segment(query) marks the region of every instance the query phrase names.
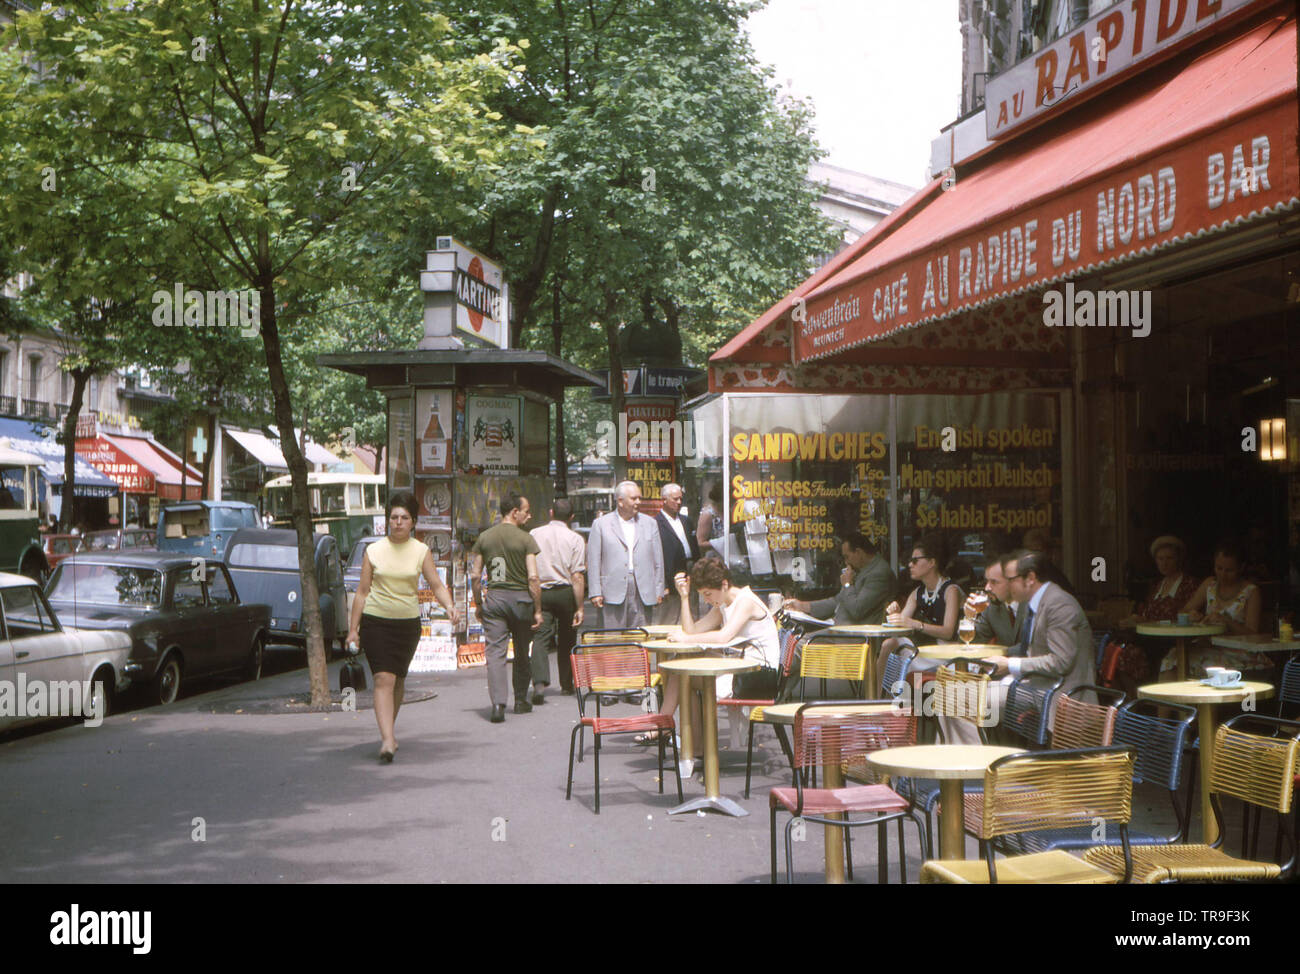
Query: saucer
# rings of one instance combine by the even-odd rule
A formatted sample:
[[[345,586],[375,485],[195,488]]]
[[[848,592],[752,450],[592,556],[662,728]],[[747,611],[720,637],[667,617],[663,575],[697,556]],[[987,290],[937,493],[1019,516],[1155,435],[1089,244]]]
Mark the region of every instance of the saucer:
[[[1207,678],[1199,681],[1202,685],[1216,689],[1226,689],[1224,690],[1237,689],[1243,687],[1245,682],[1244,680],[1240,680],[1230,683],[1215,683]]]

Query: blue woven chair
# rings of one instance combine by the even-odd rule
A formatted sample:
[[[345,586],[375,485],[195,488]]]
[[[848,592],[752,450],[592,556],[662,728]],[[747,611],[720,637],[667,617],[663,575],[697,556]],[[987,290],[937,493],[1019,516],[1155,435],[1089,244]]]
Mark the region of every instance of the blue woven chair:
[[[892,698],[900,695],[894,689],[900,684],[905,684],[907,676],[913,663],[918,656],[918,652],[913,646],[901,645],[887,658],[881,677],[880,698]]]
[[[999,724],[999,731],[1002,736],[1011,738],[1010,745],[1036,749],[1044,748],[1047,742],[1052,700],[1061,687],[1060,679],[1048,685],[1031,683],[1028,678],[1019,678],[1010,686]]]
[[[1168,791],[1175,816],[1177,829],[1169,835],[1154,835],[1130,831],[1131,842],[1145,846],[1178,844],[1186,841],[1190,817],[1191,795],[1179,800],[1186,765],[1185,750],[1195,731],[1196,709],[1190,706],[1146,700],[1133,700],[1121,706],[1115,720],[1113,744],[1132,746],[1137,754],[1134,770],[1134,783],[1149,782],[1158,784]],[[1054,849],[1075,850],[1120,843],[1118,830],[1103,822],[1103,831],[1099,836],[1095,827],[1027,833],[1014,837],[1018,842],[1007,844],[1022,852],[1036,852]]]
[[[1288,661],[1284,666],[1278,692],[1278,715],[1282,717],[1283,709],[1287,704],[1300,705],[1300,655]]]

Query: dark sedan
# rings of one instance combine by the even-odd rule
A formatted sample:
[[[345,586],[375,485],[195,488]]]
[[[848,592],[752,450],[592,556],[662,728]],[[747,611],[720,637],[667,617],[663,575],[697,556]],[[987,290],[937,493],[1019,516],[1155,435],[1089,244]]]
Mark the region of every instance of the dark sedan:
[[[242,603],[225,565],[215,560],[163,552],[141,552],[117,554],[77,554],[60,563],[47,584],[46,595],[60,617],[75,628],[124,630],[132,636],[131,654],[125,669],[134,684],[147,685],[152,702],[168,704],[176,699],[182,680],[234,672],[248,679],[259,679],[270,618],[268,605]]]

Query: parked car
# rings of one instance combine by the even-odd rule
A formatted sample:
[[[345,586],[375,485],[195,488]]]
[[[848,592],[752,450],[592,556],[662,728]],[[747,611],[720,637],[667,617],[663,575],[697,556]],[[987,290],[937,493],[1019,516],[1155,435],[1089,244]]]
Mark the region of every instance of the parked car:
[[[10,705],[0,708],[0,731],[42,719],[44,715],[28,716],[31,688],[39,683],[49,695],[53,684],[77,682],[84,686],[90,681],[93,700],[78,697],[84,715],[106,716],[111,709],[115,695],[129,686],[126,667],[131,647],[130,637],[124,633],[108,631],[85,631],[64,626],[35,581],[28,577],[0,572],[0,605],[3,609],[3,638],[0,642],[0,682],[16,688],[22,682],[29,690],[22,700],[12,697]]]
[[[64,559],[82,549],[83,539],[80,535],[64,534],[43,534],[44,550],[47,563],[52,568]]]
[[[296,532],[289,529],[240,529],[230,540],[226,562],[236,583],[248,598],[271,605],[270,640],[306,646],[306,628],[299,570]],[[335,643],[342,651],[348,630],[347,598],[337,540],[329,534],[315,534],[315,561],[321,621],[327,657]]]
[[[223,557],[230,538],[238,529],[255,527],[260,524],[258,513],[253,505],[245,502],[201,500],[168,505],[161,509],[157,529],[157,550],[163,551],[191,553],[219,559]]]
[[[131,553],[77,554],[59,564],[47,584],[46,593],[55,610],[79,629],[122,630],[131,636],[131,654],[125,670],[133,683],[147,687],[150,699],[157,704],[175,701],[183,680],[236,672],[251,680],[259,679],[270,618],[268,605],[242,602],[225,566],[217,560],[160,552]]]
[[[125,529],[111,528],[87,533],[83,536],[83,546],[80,550],[91,551],[110,551],[155,550],[155,533],[152,529],[132,528]]]
[[[347,594],[347,614],[346,618],[350,619],[353,601],[360,582],[362,570],[362,562],[366,548],[371,544],[381,539],[384,535],[371,535],[360,538],[353,547],[344,570],[344,583]]]

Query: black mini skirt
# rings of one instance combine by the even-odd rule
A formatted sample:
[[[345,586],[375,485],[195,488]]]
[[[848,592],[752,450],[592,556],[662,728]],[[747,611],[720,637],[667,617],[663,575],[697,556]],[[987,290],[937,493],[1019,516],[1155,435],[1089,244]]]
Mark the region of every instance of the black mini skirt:
[[[392,673],[401,679],[405,677],[417,648],[421,633],[421,620],[418,616],[405,619],[392,619],[363,614],[359,627],[360,647],[365,654],[373,675],[380,672]]]

